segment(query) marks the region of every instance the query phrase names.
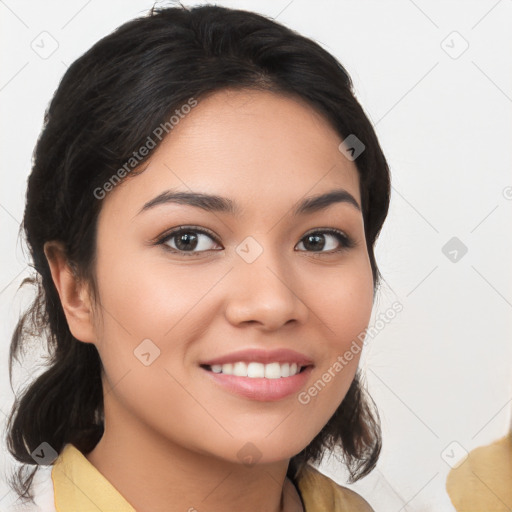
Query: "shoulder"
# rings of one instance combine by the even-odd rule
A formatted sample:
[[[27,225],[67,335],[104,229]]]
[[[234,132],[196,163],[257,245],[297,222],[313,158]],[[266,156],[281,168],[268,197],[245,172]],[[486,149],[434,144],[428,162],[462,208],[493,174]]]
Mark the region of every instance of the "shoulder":
[[[297,482],[302,497],[304,502],[305,512],[340,512],[344,511],[359,512],[374,512],[373,508],[357,493],[349,489],[338,484],[328,477],[310,465],[306,465],[303,470]]]
[[[505,511],[512,509],[512,487],[510,483],[512,479],[512,432],[503,438],[489,445],[476,448],[469,453],[466,459],[460,461],[449,473],[446,482],[447,492],[455,508],[461,511],[477,508],[481,510]]]

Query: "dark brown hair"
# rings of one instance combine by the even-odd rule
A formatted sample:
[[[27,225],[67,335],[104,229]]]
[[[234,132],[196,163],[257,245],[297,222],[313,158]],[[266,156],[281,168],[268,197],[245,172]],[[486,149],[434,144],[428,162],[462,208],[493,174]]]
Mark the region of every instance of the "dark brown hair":
[[[35,149],[32,169],[28,182],[23,227],[35,271],[25,282],[34,284],[38,295],[20,319],[12,336],[9,358],[9,373],[12,387],[13,362],[18,359],[30,337],[46,340],[49,357],[46,369],[17,396],[7,422],[7,449],[21,465],[10,483],[22,498],[33,498],[30,489],[37,466],[31,453],[44,441],[60,453],[66,443],[72,443],[85,454],[92,450],[103,434],[102,364],[95,345],[81,342],[71,335],[43,248],[45,242],[55,240],[62,242],[74,273],[97,290],[94,269],[97,219],[102,203],[94,192],[107,183],[170,115],[192,97],[198,99],[225,88],[248,88],[266,90],[299,98],[321,113],[344,139],[353,133],[366,147],[355,161],[359,176],[365,232],[375,291],[380,280],[373,249],[388,210],[390,195],[389,168],[370,122],[354,95],[351,79],[341,64],[315,42],[263,16],[251,12],[208,5],[189,9],[182,7],[152,9],[148,15],[126,23],[98,42],[68,68],[45,114],[44,126]],[[344,400],[320,433],[289,463],[288,476],[296,481],[304,464],[321,460],[323,453],[339,446],[352,482],[373,470],[382,447],[378,414],[371,398],[367,395],[358,372]],[[138,163],[138,169],[151,157],[150,153]],[[28,465],[36,467],[28,476]]]

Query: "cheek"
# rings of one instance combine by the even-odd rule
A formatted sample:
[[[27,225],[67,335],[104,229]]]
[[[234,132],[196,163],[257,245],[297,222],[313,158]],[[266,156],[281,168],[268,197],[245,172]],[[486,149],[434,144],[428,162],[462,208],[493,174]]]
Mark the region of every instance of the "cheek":
[[[225,273],[225,269],[214,270],[199,266],[171,264],[162,258],[146,260],[135,253],[132,257],[128,251],[105,244],[102,253],[98,252],[97,269],[99,293],[102,305],[100,309],[101,321],[97,344],[109,384],[114,385],[122,379],[129,388],[132,381],[135,387],[124,395],[133,397],[134,405],[140,397],[139,407],[152,409],[152,401],[156,411],[160,400],[165,400],[165,394],[161,396],[155,390],[169,389],[172,394],[181,394],[182,390],[170,374],[174,375],[179,382],[183,382],[183,372],[189,361],[188,348],[208,327],[216,306],[212,302],[208,293]]]
[[[170,264],[163,259],[145,259],[136,254],[132,257],[126,254],[122,254],[114,249],[110,253],[106,248],[102,255],[98,255],[98,274],[99,292],[102,299],[105,334],[108,329],[112,329],[122,337],[130,337],[132,342],[141,341],[146,338],[161,340],[174,329],[179,329],[181,319],[188,320],[188,315],[204,294],[219,278],[211,272],[202,273],[193,266]]]
[[[367,327],[372,312],[374,295],[373,284],[373,278],[370,264],[367,257],[357,257],[347,265],[334,270],[330,273],[325,273],[319,283],[317,274],[316,285],[310,295],[311,304],[315,304],[314,311],[325,326],[325,330],[329,335],[331,349],[335,347],[341,350],[354,339],[358,338]]]
[[[197,438],[204,438],[215,425],[205,422],[205,410],[188,392],[187,375],[183,373],[189,340],[196,336],[191,330],[204,314],[204,306],[199,300],[219,278],[211,273],[203,279],[191,279],[190,267],[175,265],[170,275],[169,264],[163,265],[156,262],[146,266],[141,259],[132,258],[118,250],[104,246],[106,250],[98,254],[98,286],[102,304],[101,311],[102,322],[97,345],[105,371],[105,406],[108,402],[111,411],[129,410],[131,417],[151,425],[167,435],[186,442],[192,430]]]
[[[357,370],[363,346],[365,332],[371,317],[373,305],[373,278],[369,261],[362,257],[343,270],[339,270],[329,278],[322,281],[323,286],[315,288],[314,294],[310,296],[313,304],[318,305],[314,309],[319,321],[324,325],[317,330],[323,334],[320,363],[315,370],[316,374],[312,384],[298,398],[300,403],[306,406],[312,414],[326,421],[332,415],[347,393]]]

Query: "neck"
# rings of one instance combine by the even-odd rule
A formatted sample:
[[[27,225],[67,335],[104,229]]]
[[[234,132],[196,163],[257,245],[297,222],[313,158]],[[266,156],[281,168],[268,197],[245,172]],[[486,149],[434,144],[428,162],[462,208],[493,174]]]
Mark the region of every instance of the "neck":
[[[147,426],[137,425],[131,417],[124,420],[117,414],[114,424],[107,418],[105,431],[97,446],[85,456],[138,512],[169,512],[169,510],[223,512],[242,509],[246,512],[298,512],[303,510],[300,498],[294,486],[286,476],[289,460],[265,464],[246,465],[232,462],[190,450],[148,432]]]

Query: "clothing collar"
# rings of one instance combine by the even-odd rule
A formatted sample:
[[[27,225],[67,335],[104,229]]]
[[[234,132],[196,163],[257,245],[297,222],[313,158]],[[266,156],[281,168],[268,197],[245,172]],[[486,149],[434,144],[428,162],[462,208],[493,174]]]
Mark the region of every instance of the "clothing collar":
[[[93,510],[100,510],[106,512],[136,512],[134,508],[126,501],[118,491],[73,444],[67,443],[54,464],[52,471],[52,476],[54,491],[56,512],[89,512]]]

